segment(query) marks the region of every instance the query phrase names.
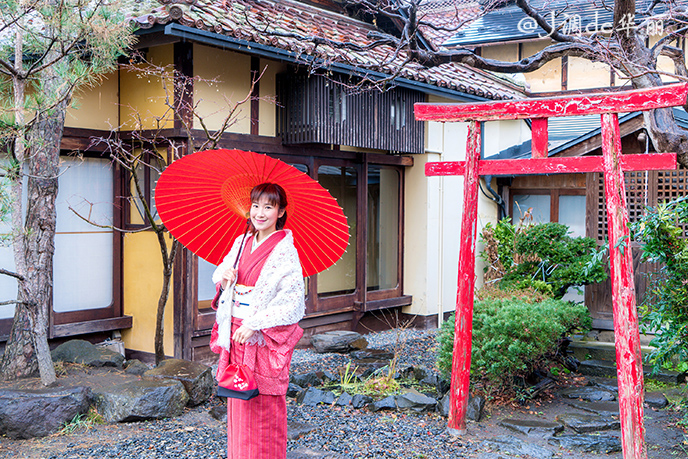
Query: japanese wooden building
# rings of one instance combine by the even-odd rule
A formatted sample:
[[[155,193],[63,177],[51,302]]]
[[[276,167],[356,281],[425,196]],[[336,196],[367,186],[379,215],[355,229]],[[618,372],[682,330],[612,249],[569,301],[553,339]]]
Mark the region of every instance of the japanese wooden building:
[[[354,85],[363,78],[386,78],[394,67],[374,67],[384,60],[385,49],[350,53],[326,59],[306,41],[264,33],[266,24],[277,30],[314,31],[356,43],[365,43],[375,18],[354,19],[335,2],[320,0],[319,7],[296,1],[216,2],[205,0],[181,1],[128,1],[126,13],[138,29],[136,50],[147,62],[174,69],[174,78],[184,78],[186,90],[173,94],[204,114],[203,122],[210,131],[220,129],[228,101],[244,99],[251,90],[252,76],[262,74],[248,103],[220,139],[219,147],[254,151],[282,159],[318,180],[342,205],[351,229],[349,250],[333,268],[307,279],[307,314],[301,324],[307,336],[320,330],[358,328],[379,318],[383,311],[400,311],[417,316],[418,324],[432,326],[445,311],[439,307],[442,283],[451,283],[452,269],[438,276],[440,263],[455,267],[456,249],[445,246],[446,260],[436,258],[444,228],[450,228],[460,212],[452,197],[457,191],[424,178],[423,165],[427,160],[450,159],[456,143],[465,142],[465,131],[414,121],[413,104],[419,101],[464,101],[520,98],[526,95],[519,85],[463,66],[450,65],[428,70],[411,67],[404,69],[384,91],[362,91]],[[156,134],[158,150],[168,154],[199,147],[205,134],[198,119],[190,132],[165,110],[165,78],[135,71],[142,66],[132,55],[128,67],[106,77],[99,86],[78,93],[79,105],[68,113],[62,146],[64,173],[60,178],[55,264],[55,296],[51,311],[49,337],[56,343],[75,336],[98,341],[120,331],[129,356],[148,357],[153,350],[155,314],[162,281],[160,250],[153,232],[143,230],[143,221],[126,174],[92,140],[117,135],[126,140],[136,133]],[[165,353],[174,357],[202,360],[209,356],[208,342],[215,315],[208,305],[215,289],[209,279],[214,267],[183,249],[175,262],[173,291],[165,313]],[[69,207],[91,211],[93,218],[130,232],[121,233],[91,226],[71,213]],[[9,306],[0,310],[0,340],[7,338],[13,311]],[[152,203],[157,174],[148,169],[144,184],[145,198]],[[2,291],[16,290],[10,281],[0,280]],[[2,262],[10,263],[11,254],[1,251]],[[504,140],[496,148],[508,148],[512,139]]]

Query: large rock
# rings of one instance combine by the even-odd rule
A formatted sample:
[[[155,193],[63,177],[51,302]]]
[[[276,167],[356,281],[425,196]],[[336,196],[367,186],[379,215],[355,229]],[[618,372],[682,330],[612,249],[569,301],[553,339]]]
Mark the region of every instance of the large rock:
[[[137,359],[132,359],[126,361],[124,365],[126,375],[127,374],[141,376],[147,371],[151,369],[149,366]]]
[[[489,440],[485,440],[480,444],[481,448],[486,448],[507,455],[506,457],[519,457],[526,456],[538,459],[549,459],[553,457],[554,453],[547,449],[534,444],[530,444],[512,436],[500,436]]]
[[[316,387],[320,386],[324,383],[317,374],[316,372],[308,372],[310,373],[297,374],[290,377],[290,382],[294,384],[303,388],[310,387]]]
[[[466,416],[468,420],[479,422],[482,418],[484,411],[485,401],[483,397],[478,396],[474,397],[470,395],[466,412]],[[450,394],[446,393],[438,403],[437,410],[442,416],[448,417],[451,405]]]
[[[353,397],[349,394],[347,392],[343,392],[337,399],[335,404],[338,406],[351,406],[353,402]]]
[[[329,391],[324,391],[311,387],[309,387],[298,394],[296,398],[297,403],[309,406],[314,406],[320,404],[325,404],[330,405],[334,403],[336,399],[336,397],[333,392]]]
[[[397,408],[396,400],[396,396],[389,396],[380,400],[372,402],[367,405],[368,409],[372,412],[375,412],[383,410],[396,410]]]
[[[311,338],[311,343],[317,353],[347,353],[356,349],[365,349],[368,344],[361,334],[351,331],[337,330],[339,331],[331,331],[314,335]]]
[[[363,373],[363,377],[367,377],[378,369],[385,367],[389,365],[394,356],[394,353],[381,349],[364,349],[366,350],[352,351],[350,355],[353,360],[353,364],[358,367],[368,369]],[[396,378],[399,375],[395,375]]]
[[[73,420],[76,416],[87,413],[89,408],[92,394],[90,388],[76,387],[57,391],[47,389],[35,391],[20,391],[4,390],[0,391],[0,434],[13,439],[23,439],[46,436],[62,428],[64,424]]]
[[[437,403],[436,399],[425,395],[413,389],[411,389],[396,397],[397,408],[402,411],[406,410],[421,413],[435,410]]]
[[[125,359],[121,354],[105,348],[99,348],[87,341],[83,340],[70,340],[60,345],[51,352],[52,361],[56,362],[61,361],[71,363],[76,363],[96,367],[114,367],[122,369]]]
[[[372,403],[373,399],[371,397],[361,394],[355,394],[352,398],[352,404],[353,408],[360,409],[368,405],[368,404]]]
[[[200,363],[179,359],[169,359],[161,362],[156,368],[149,370],[144,373],[144,377],[156,379],[167,379],[176,380],[182,383],[189,396],[188,404],[191,406],[199,405],[209,399],[213,394],[215,390],[215,381],[213,377],[211,368]]]
[[[104,388],[95,393],[96,407],[105,420],[109,422],[124,422],[175,417],[182,413],[189,400],[189,396],[181,382],[175,380],[161,379],[145,379],[134,381],[113,387]]]
[[[467,419],[479,422],[482,418],[484,410],[485,403],[485,399],[480,396],[470,396],[469,394],[469,399],[466,414]]]
[[[560,435],[549,439],[548,442],[555,446],[566,449],[575,449],[587,452],[603,453],[607,454],[621,451],[622,449],[620,440],[617,437],[592,435]]]

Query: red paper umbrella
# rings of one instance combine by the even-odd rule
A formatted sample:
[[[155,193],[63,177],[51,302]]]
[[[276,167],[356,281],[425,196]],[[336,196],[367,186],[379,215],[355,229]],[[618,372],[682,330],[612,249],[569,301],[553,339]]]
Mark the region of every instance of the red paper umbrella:
[[[213,264],[219,264],[230,249],[235,238],[243,233],[251,204],[249,196],[252,188],[261,183],[268,182],[277,183],[285,189],[288,203],[286,228],[292,230],[296,248],[300,256],[304,277],[324,270],[336,263],[345,251],[349,239],[348,224],[342,209],[335,200],[320,184],[295,168],[281,161],[262,154],[237,150],[208,150],[185,156],[175,161],[166,168],[157,182],[155,196],[157,210],[166,227],[177,240],[194,253]]]

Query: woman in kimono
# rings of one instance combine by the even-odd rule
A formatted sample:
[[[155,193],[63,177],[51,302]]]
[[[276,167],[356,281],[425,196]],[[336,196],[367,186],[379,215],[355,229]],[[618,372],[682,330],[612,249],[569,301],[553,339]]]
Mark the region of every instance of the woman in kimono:
[[[228,254],[214,272],[212,278],[220,294],[217,303],[216,321],[211,338],[211,349],[220,355],[218,375],[222,374],[230,363],[243,363],[253,370],[260,395],[248,401],[228,397],[228,459],[286,459],[287,427],[286,394],[289,380],[289,368],[293,351],[303,332],[297,324],[305,313],[304,286],[302,270],[291,231],[283,229],[287,215],[287,199],[283,188],[274,183],[264,183],[254,187],[250,194],[251,202],[249,235],[242,244],[243,237],[239,237]],[[237,269],[233,268],[239,255]]]

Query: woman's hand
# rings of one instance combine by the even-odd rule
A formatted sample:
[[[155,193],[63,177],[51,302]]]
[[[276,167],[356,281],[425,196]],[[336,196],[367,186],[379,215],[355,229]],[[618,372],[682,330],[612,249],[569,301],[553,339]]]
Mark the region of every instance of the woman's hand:
[[[250,329],[242,325],[233,333],[232,340],[239,344],[243,344],[251,338],[255,332],[255,330]]]
[[[221,281],[221,285],[223,289],[226,289],[227,285],[229,285],[233,284],[236,278],[237,273],[237,269],[232,268],[228,268],[222,275]]]

